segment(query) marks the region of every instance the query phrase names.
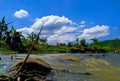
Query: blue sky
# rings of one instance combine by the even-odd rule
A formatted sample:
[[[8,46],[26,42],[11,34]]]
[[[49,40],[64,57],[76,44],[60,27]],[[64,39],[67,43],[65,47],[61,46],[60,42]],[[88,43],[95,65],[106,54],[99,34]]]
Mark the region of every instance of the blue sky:
[[[32,32],[37,33],[42,25],[44,28],[42,32],[42,37],[47,37],[49,43],[62,42],[66,42],[73,41],[77,38],[83,39],[81,38],[89,39],[97,37],[99,40],[107,40],[111,39],[120,38],[120,32],[119,34],[120,28],[119,29],[120,23],[120,1],[118,0],[33,0],[18,0],[20,1],[14,0],[0,0],[0,18],[1,20],[4,15],[6,18],[6,22],[12,21],[13,22],[12,24],[18,31],[22,31],[24,36],[27,36],[25,35]],[[11,26],[8,27],[11,28]]]

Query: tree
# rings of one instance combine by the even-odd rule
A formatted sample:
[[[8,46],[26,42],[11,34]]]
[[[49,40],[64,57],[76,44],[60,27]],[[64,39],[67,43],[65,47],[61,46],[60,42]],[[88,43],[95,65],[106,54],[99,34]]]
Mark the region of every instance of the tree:
[[[73,42],[68,42],[68,47],[69,47],[73,46]]]
[[[12,36],[16,33],[16,29],[14,27],[13,25],[10,31],[10,35]]]
[[[1,40],[3,36],[2,33],[7,31],[8,28],[6,22],[5,23],[5,18],[4,16],[0,22],[0,40]]]
[[[87,40],[84,39],[80,40],[81,47],[82,46],[86,46],[86,41]]]
[[[75,42],[77,48],[78,46],[79,48],[79,38],[76,38],[76,44]]]
[[[29,40],[27,41],[33,42],[37,36],[37,35],[32,32],[32,33],[26,35],[28,35],[27,39]]]
[[[40,41],[42,44],[47,44],[47,38],[41,38]]]
[[[0,22],[0,41],[3,37],[3,33],[7,32],[8,28],[8,25],[12,23],[12,22],[7,23],[5,22],[5,18],[4,16]]]
[[[91,39],[93,42],[93,44],[98,44],[99,42],[100,41],[96,38]]]

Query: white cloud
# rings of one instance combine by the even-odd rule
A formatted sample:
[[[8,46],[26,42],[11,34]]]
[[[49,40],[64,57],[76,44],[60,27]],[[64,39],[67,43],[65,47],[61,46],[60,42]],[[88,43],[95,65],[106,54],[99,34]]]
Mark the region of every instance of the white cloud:
[[[101,37],[105,36],[109,34],[109,26],[102,25],[102,26],[97,25],[97,26],[87,29],[84,29],[83,33],[79,36],[79,38],[83,38],[88,39]]]
[[[42,33],[42,35],[46,36],[47,37],[49,42],[53,42],[54,41],[59,42],[57,41],[62,42],[64,41],[64,42],[69,39],[70,40],[72,39],[73,40],[70,34],[65,34],[67,33],[71,33],[75,31],[76,29],[77,31],[77,28],[73,26],[76,24],[67,18],[63,16],[62,17],[53,15],[49,15],[51,16],[47,16],[40,18],[36,18],[34,23],[29,27],[25,27],[17,30],[18,31],[23,31],[23,35],[26,35],[32,32],[36,33],[37,34],[42,26],[44,26]],[[63,39],[65,40],[59,40],[60,38]]]
[[[81,21],[80,24],[86,24],[86,21]]]
[[[48,39],[49,40],[48,43],[56,44],[57,43],[66,43],[74,40],[75,38],[75,36],[67,34],[61,35],[54,34],[54,35],[49,36]]]
[[[84,28],[83,24],[78,25],[77,26],[74,22],[67,18],[63,16],[62,17],[54,15],[49,15],[51,16],[45,16],[41,18],[36,18],[34,23],[29,27],[25,27],[17,30],[18,31],[23,31],[23,35],[26,35],[32,32],[36,33],[37,34],[42,26],[44,26],[44,28],[43,28],[41,36],[43,37],[47,37],[48,43],[54,44],[58,42],[61,43],[59,42],[65,43],[69,41],[73,41],[77,38],[79,37],[80,38],[87,38],[85,39],[89,38],[100,37],[105,36],[109,34],[108,29],[109,31],[109,27],[107,26],[102,25],[102,26],[97,25],[97,26],[89,28],[90,29],[84,29],[82,32],[83,27]]]
[[[60,27],[62,28],[55,32],[56,34],[60,34],[72,32],[77,29],[74,27],[62,26],[64,27]]]
[[[26,17],[30,14],[25,10],[21,9],[20,10],[15,12],[14,15],[15,17],[20,18]]]

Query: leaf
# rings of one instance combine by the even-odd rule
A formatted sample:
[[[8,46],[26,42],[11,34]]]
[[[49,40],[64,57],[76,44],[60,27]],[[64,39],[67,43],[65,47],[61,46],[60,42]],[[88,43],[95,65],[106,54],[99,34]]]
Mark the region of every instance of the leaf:
[[[11,31],[11,32],[13,35],[16,31],[14,27],[15,26],[12,26]]]

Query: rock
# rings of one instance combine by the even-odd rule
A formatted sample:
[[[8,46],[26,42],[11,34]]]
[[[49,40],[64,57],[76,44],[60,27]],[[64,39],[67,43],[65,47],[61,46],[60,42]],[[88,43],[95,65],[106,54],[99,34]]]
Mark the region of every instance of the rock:
[[[83,60],[75,56],[63,56],[61,57],[65,60],[77,62],[81,62],[79,61]]]
[[[39,71],[44,73],[48,73],[51,72],[52,69],[50,65],[44,61],[40,59],[36,58],[28,58],[25,64],[21,70],[22,71],[30,72],[33,71],[38,71],[39,73]],[[19,62],[13,65],[11,69],[14,70],[14,71],[19,69],[20,67],[20,65],[21,67],[24,61],[24,59]]]
[[[40,59],[36,58],[28,58],[25,64],[24,65],[21,69],[19,73],[17,74],[16,74],[19,69],[22,65],[24,61],[24,59],[23,59],[12,66],[11,70],[14,72],[9,76],[14,77],[15,77],[15,81],[19,78],[22,80],[20,81],[26,81],[24,80],[28,81],[30,80],[26,80],[32,77],[39,77],[40,79],[44,77],[44,78],[50,73],[52,69],[50,65],[44,61]],[[33,80],[36,81],[38,80]]]

